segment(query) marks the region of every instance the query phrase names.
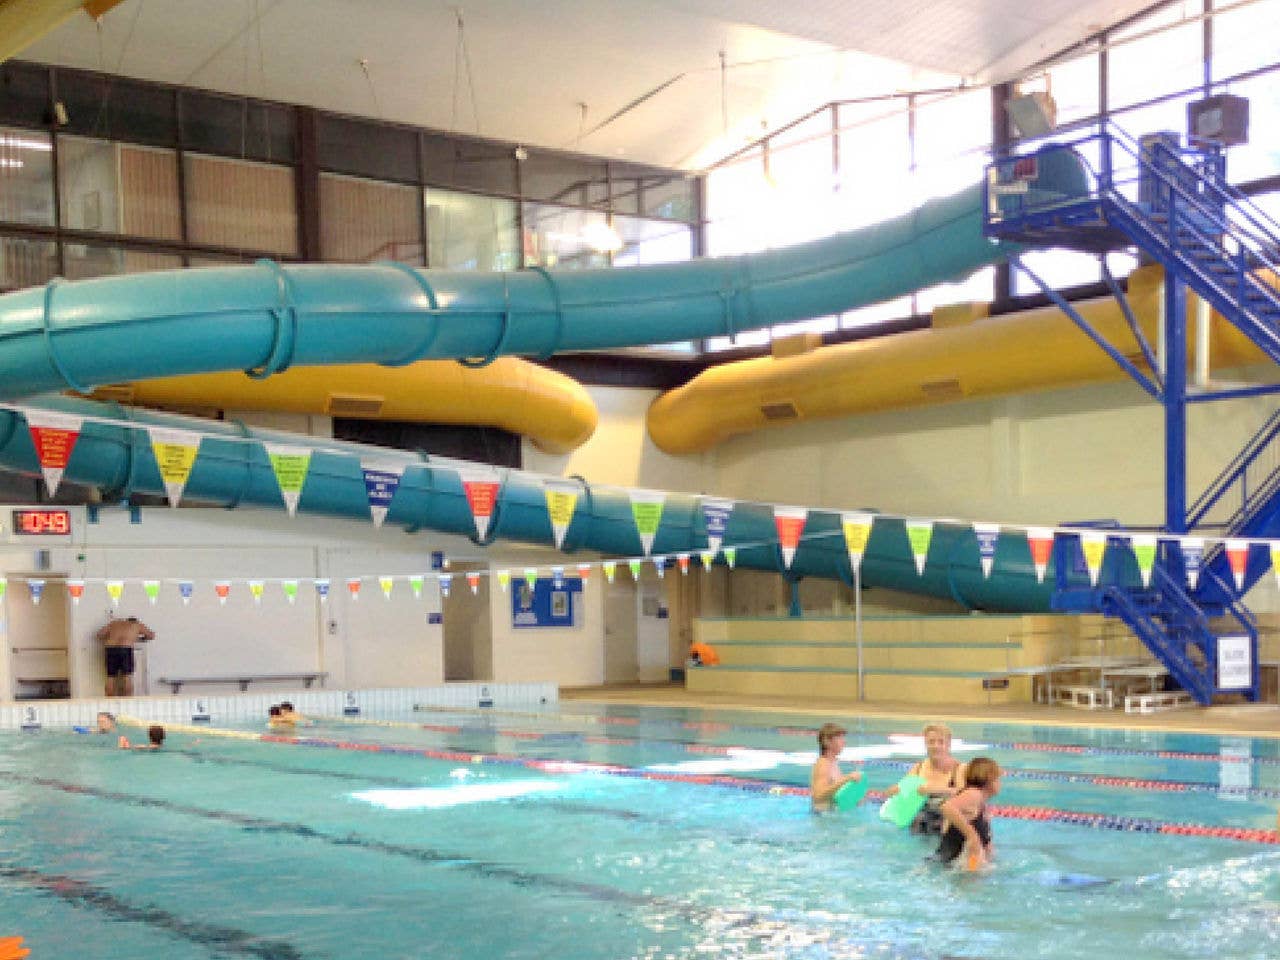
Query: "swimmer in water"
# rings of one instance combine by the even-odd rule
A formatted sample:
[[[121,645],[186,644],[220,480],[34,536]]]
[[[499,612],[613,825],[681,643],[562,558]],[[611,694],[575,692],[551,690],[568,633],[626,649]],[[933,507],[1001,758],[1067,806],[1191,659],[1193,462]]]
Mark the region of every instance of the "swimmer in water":
[[[837,761],[845,745],[846,730],[835,723],[825,723],[817,733],[819,756],[812,769],[811,776],[811,797],[812,809],[817,813],[831,810],[834,796],[845,784],[862,780],[862,773],[858,771],[843,776]]]
[[[969,869],[975,869],[988,862],[994,853],[990,824],[986,811],[986,803],[999,792],[1001,772],[995,761],[985,757],[978,757],[969,762],[967,772],[967,786],[941,804],[941,814],[946,825],[937,852],[938,860],[950,864],[964,852]]]

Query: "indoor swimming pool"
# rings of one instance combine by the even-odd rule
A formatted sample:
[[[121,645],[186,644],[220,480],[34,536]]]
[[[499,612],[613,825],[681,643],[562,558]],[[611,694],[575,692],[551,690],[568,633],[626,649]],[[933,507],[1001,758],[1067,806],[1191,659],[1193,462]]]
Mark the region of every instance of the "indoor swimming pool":
[[[397,716],[322,720],[292,737],[263,731],[177,728],[159,753],[120,751],[113,737],[54,730],[0,734],[0,871],[5,892],[0,935],[23,934],[35,960],[66,957],[461,958],[945,958],[1077,958],[1104,952],[1131,960],[1150,958],[1273,958],[1280,955],[1280,850],[1272,833],[1280,800],[1280,748],[1271,740],[993,724],[954,725],[956,757],[993,756],[1006,771],[995,809],[996,866],[978,874],[949,871],[927,858],[935,844],[879,820],[875,798],[923,754],[918,728],[901,721],[750,712],[595,706],[575,701],[528,712],[436,709]],[[857,810],[815,817],[805,794],[817,725],[835,718],[849,729],[844,765],[861,762],[872,793]]]

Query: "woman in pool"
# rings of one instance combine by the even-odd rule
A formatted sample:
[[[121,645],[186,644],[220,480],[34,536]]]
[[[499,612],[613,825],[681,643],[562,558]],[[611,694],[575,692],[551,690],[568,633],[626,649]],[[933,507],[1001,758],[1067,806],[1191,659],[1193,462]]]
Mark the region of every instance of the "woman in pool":
[[[811,801],[814,812],[823,812],[831,810],[834,796],[845,784],[861,780],[862,772],[855,771],[847,775],[842,775],[838,762],[839,755],[844,750],[846,730],[835,723],[825,723],[817,733],[819,756],[812,769],[811,776]]]
[[[926,803],[910,826],[912,833],[941,835],[944,825],[941,809],[944,802],[954,796],[966,786],[966,766],[951,755],[951,731],[945,724],[932,723],[923,728],[927,757],[910,768],[909,774],[925,779],[918,789],[926,798]],[[898,789],[895,785],[888,792],[891,797]]]

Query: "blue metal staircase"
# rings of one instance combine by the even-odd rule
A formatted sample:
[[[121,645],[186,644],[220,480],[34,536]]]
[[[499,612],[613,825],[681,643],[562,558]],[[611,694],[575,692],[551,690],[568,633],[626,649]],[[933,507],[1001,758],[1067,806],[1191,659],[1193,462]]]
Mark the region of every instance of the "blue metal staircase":
[[[1185,382],[1185,287],[1195,291],[1275,362],[1280,364],[1280,225],[1226,182],[1225,156],[1217,148],[1184,148],[1168,133],[1136,140],[1109,124],[1088,135],[997,160],[987,170],[985,231],[989,237],[1038,246],[1068,247],[1098,253],[1136,247],[1166,269],[1168,370],[1144,373],[1093,332],[1066,302],[1028,270],[1050,297],[1146,389],[1166,405],[1167,533],[1184,534],[1200,529],[1216,537],[1280,537],[1280,411],[1274,414],[1188,509],[1185,504],[1185,411],[1187,402],[1276,392],[1270,385],[1189,397]],[[1060,573],[1055,605],[1060,609],[1091,610],[1122,619],[1167,667],[1172,677],[1203,705],[1226,688],[1220,683],[1218,649],[1222,636],[1247,637],[1251,654],[1252,684],[1228,689],[1258,699],[1257,622],[1238,599],[1268,568],[1267,558],[1251,556],[1242,590],[1236,589],[1225,552],[1219,543],[1205,555],[1197,587],[1188,592],[1178,540],[1162,541],[1150,588],[1134,582],[1132,575],[1103,577],[1097,586],[1069,585]],[[1151,368],[1153,357],[1116,287],[1116,292]]]

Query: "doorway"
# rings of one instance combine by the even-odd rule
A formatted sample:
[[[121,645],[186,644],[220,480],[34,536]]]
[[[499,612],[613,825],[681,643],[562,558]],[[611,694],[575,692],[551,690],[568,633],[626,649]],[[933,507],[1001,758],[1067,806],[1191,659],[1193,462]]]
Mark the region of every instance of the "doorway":
[[[12,684],[11,695],[14,700],[66,699],[70,697],[68,614],[69,598],[64,577],[41,574],[19,575],[10,577],[11,582],[27,584],[26,589],[8,589],[5,596]],[[34,602],[33,584],[39,584],[39,602]]]

